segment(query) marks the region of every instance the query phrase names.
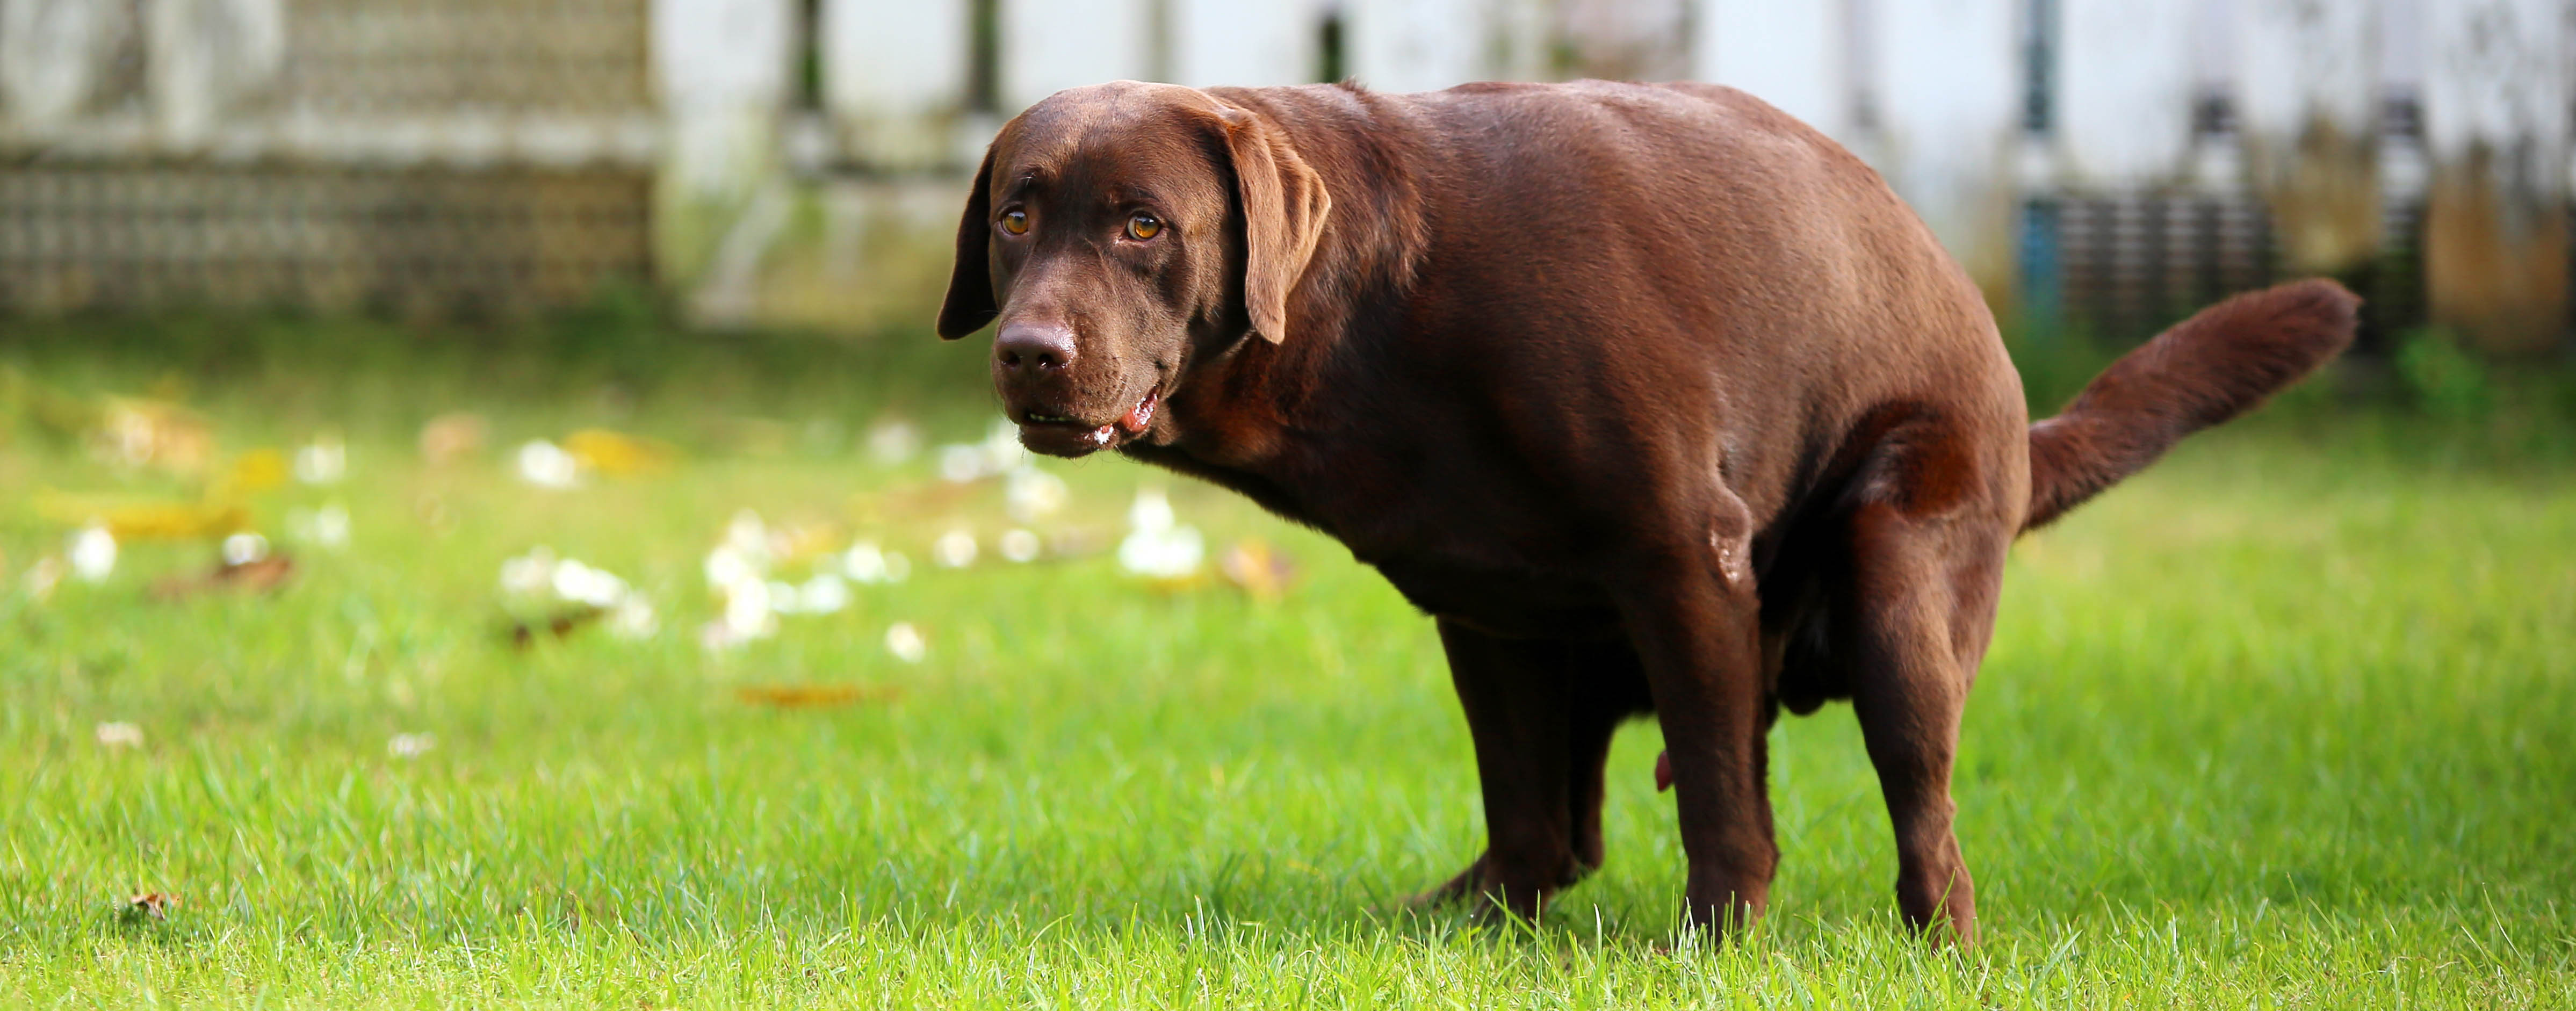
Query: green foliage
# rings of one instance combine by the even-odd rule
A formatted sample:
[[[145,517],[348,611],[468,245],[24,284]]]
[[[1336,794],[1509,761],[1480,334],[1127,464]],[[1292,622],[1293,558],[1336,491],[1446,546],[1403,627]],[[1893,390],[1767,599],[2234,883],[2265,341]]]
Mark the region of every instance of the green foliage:
[[[2429,326],[2405,334],[2392,363],[2411,400],[2427,414],[2450,420],[2477,420],[2492,410],[2494,397],[2485,367],[2446,330]]]
[[[362,323],[67,324],[0,346],[14,390],[141,392],[175,373],[230,450],[345,432],[348,482],[277,490],[256,503],[260,523],[331,497],[352,515],[353,540],[336,553],[277,533],[299,572],[281,592],[150,600],[154,580],[207,568],[208,544],[130,543],[106,583],[65,582],[40,602],[21,579],[65,534],[21,508],[29,488],[116,489],[144,480],[63,440],[0,441],[0,993],[30,1005],[1150,1007],[2558,1007],[2576,990],[2576,837],[2564,829],[2576,782],[2575,500],[2564,426],[2493,436],[2407,414],[2344,410],[2259,417],[2188,443],[2165,463],[2020,546],[1957,766],[1961,838],[1978,886],[1987,946],[1968,957],[1930,951],[1892,924],[1893,844],[1848,708],[1782,721],[1771,740],[1782,866],[1771,917],[1750,943],[1709,951],[1672,931],[1683,866],[1650,722],[1624,732],[1610,765],[1607,865],[1531,927],[1389,912],[1393,899],[1454,873],[1481,843],[1472,758],[1429,624],[1328,540],[1272,522],[1233,497],[1115,460],[1064,466],[1075,524],[1111,534],[1138,483],[1169,484],[1185,522],[1281,544],[1307,575],[1284,602],[1139,586],[1105,558],[917,573],[735,653],[702,651],[694,632],[714,614],[699,564],[735,510],[877,534],[915,556],[953,524],[989,537],[1003,525],[993,488],[864,516],[852,501],[932,479],[927,460],[881,466],[848,441],[768,454],[715,435],[755,418],[856,429],[899,413],[942,440],[980,437],[990,414],[978,349],[926,339],[863,347],[758,337],[627,339],[644,323],[611,310],[557,347],[478,346]],[[627,577],[663,611],[658,635],[626,642],[595,628],[519,651],[500,634],[499,563],[540,543]],[[503,461],[510,439],[604,422],[687,441],[694,453],[674,473],[550,492],[518,483]],[[484,456],[434,469],[413,448],[419,421],[459,408],[484,412],[496,436]],[[737,697],[755,685],[856,686],[892,694],[835,708],[775,709]],[[929,657],[907,665],[883,645],[893,621],[923,629]],[[166,921],[120,911],[140,891],[178,895]],[[140,748],[98,744],[105,722],[134,723]],[[2549,417],[2502,395],[2494,423]],[[390,752],[395,734],[431,735],[417,758]]]

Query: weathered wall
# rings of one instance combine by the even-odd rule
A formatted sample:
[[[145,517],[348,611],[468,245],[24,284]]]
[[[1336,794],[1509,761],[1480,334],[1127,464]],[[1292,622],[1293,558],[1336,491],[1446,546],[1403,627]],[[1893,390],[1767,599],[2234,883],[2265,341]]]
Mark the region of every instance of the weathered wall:
[[[2428,5],[2425,112],[2434,173],[2426,227],[2427,283],[2434,317],[2492,353],[2531,353],[2561,346],[2568,317],[2568,6],[2551,0],[2455,0]]]

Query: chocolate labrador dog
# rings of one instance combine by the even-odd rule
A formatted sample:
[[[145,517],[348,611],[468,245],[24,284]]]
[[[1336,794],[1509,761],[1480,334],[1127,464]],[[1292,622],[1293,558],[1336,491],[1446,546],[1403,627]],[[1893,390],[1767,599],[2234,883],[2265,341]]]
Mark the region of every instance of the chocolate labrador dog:
[[[1962,705],[1987,646],[2008,545],[2158,457],[2182,436],[2245,411],[2348,345],[2358,300],[2330,281],[2305,281],[2237,297],[2192,317],[2116,363],[2058,417],[2030,424],[2018,378],[1978,289],[1877,174],[1833,141],[1744,92],[1700,84],[1478,84],[1430,94],[1376,94],[1348,84],[1235,90],[1123,82],[1058,92],[1007,123],[972,183],[938,333],[952,340],[998,321],[990,368],[1005,409],[1029,449],[1070,458],[1107,449],[1237,489],[1274,513],[1333,535],[1436,621],[1474,742],[1489,837],[1484,854],[1422,901],[1480,898],[1527,916],[1600,863],[1604,755],[1621,720],[1652,712],[1663,730],[1694,922],[1727,931],[1762,912],[1777,859],[1766,781],[1766,730],[1778,714],[1850,699],[1890,810],[1899,854],[1898,901],[1910,924],[1971,944],[1974,890],[1954,836],[1949,784]]]

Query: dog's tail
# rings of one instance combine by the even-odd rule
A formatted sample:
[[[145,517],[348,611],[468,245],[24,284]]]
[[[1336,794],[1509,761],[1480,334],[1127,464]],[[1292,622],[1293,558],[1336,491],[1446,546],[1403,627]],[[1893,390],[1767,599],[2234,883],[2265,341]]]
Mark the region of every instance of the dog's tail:
[[[2236,296],[2191,316],[2115,362],[2092,382],[2059,414],[2030,428],[2031,494],[2024,531],[2041,527],[2154,461],[2186,435],[2234,418],[2317,368],[2350,345],[2355,333],[2360,299],[2332,280],[2309,279]]]

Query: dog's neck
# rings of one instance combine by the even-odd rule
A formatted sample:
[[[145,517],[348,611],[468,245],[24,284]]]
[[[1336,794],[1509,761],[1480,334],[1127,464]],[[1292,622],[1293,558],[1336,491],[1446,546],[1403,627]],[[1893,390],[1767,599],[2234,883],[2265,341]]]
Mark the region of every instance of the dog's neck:
[[[1414,114],[1356,87],[1331,85],[1257,90],[1217,89],[1229,101],[1255,109],[1279,126],[1332,195],[1332,207],[1318,245],[1291,295],[1287,337],[1276,343],[1245,333],[1196,365],[1166,401],[1179,436],[1167,446],[1139,455],[1174,467],[1173,452],[1199,467],[1241,472],[1293,489],[1301,471],[1330,466],[1328,419],[1308,409],[1319,389],[1357,378],[1337,375],[1359,345],[1391,338],[1429,243],[1421,177],[1437,156],[1416,147],[1428,131],[1383,129],[1383,122]]]

